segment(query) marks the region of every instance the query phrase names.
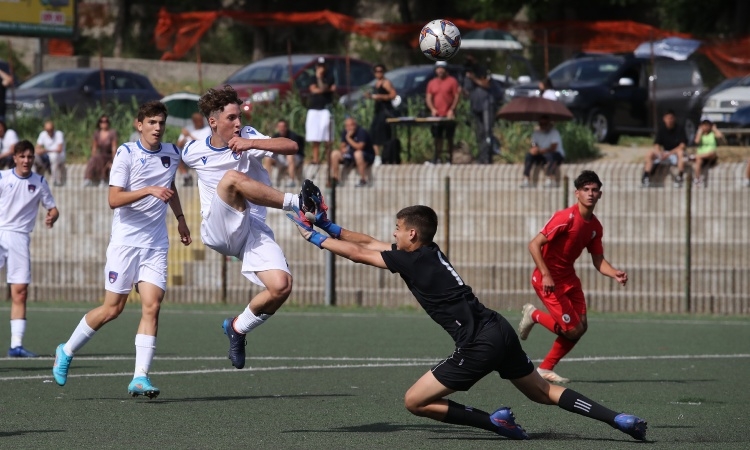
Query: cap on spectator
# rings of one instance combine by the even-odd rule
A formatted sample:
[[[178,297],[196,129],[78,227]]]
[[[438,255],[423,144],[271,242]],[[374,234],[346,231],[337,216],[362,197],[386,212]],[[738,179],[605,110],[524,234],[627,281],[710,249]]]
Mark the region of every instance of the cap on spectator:
[[[321,56],[317,58],[317,65],[324,65],[326,62],[325,58]]]
[[[435,64],[436,67],[447,67],[447,62],[445,61],[437,61]]]

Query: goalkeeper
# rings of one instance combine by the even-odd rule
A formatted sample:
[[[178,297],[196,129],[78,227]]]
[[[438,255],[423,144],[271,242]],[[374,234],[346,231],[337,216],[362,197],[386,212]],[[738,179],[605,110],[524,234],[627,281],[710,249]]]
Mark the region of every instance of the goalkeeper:
[[[475,408],[459,404],[444,398],[456,391],[466,391],[487,374],[496,371],[530,399],[541,404],[557,405],[566,410],[604,422],[638,440],[645,440],[647,423],[633,415],[618,413],[603,406],[573,390],[550,384],[539,375],[522,348],[516,332],[504,317],[482,305],[433,240],[438,222],[436,213],[430,207],[418,205],[404,208],[396,214],[395,244],[379,241],[367,235],[344,229],[328,220],[322,195],[314,195],[317,214],[288,213],[289,218],[296,223],[303,237],[320,248],[356,262],[388,270],[401,276],[414,296],[430,317],[447,331],[455,342],[456,347],[452,354],[424,374],[405,394],[405,406],[412,414],[451,424],[465,425],[488,430],[511,439],[528,439],[526,432],[516,421],[509,407],[501,407],[491,414]],[[312,223],[328,233],[329,237],[313,230]]]

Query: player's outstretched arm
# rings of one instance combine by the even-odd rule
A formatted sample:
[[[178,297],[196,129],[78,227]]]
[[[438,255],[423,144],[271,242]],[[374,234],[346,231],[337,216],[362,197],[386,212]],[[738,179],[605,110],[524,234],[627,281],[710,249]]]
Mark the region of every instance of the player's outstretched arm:
[[[182,244],[186,246],[191,244],[192,241],[189,228],[186,222],[185,216],[183,212],[179,196],[174,180],[171,185],[171,189],[175,192],[174,196],[169,200],[169,205],[178,221],[178,231],[180,235],[180,240]]]
[[[592,254],[591,256],[594,267],[601,273],[614,279],[619,283],[624,286],[625,286],[628,280],[628,277],[626,272],[617,269],[612,266],[604,257],[604,255],[596,255]]]
[[[391,250],[392,244],[387,242],[380,241],[371,236],[342,228],[339,240],[351,243],[368,250],[379,252]]]
[[[263,139],[250,139],[239,137],[234,137],[229,141],[228,145],[231,150],[236,153],[253,149],[288,155],[295,154],[298,150],[298,146],[296,142],[290,139],[282,137]]]
[[[131,204],[148,196],[151,195],[165,202],[169,202],[175,192],[171,189],[159,186],[151,186],[136,190],[137,191],[125,191],[123,187],[117,186],[110,186],[109,191],[108,199],[111,210],[117,208]]]

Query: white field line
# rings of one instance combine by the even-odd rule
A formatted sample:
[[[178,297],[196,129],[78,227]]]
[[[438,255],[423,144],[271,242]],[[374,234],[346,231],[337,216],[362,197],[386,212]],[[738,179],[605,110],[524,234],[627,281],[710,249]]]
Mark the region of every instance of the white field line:
[[[318,358],[280,357],[269,357],[265,358],[251,358],[251,360],[292,360],[345,361],[373,361],[361,364],[302,365],[298,366],[291,365],[268,367],[249,367],[241,370],[247,372],[289,371],[335,369],[383,368],[423,366],[438,362],[441,358],[350,358],[322,357]],[[566,358],[566,362],[632,361],[653,360],[685,360],[708,359],[743,359],[750,358],[750,354],[707,354],[703,355],[664,355],[642,356],[599,356],[572,358]],[[153,375],[176,375],[226,373],[237,373],[238,369],[223,368],[219,369],[207,369],[172,371],[156,371],[149,373]],[[133,371],[125,372],[70,374],[71,378],[76,377],[89,378],[127,376],[131,375]],[[50,379],[51,375],[28,375],[22,376],[0,377],[0,381],[16,381],[23,380]],[[94,360],[120,360],[133,358],[115,357],[84,357],[79,359]],[[226,359],[215,357],[198,357],[186,358],[182,360],[203,360]],[[15,360],[28,362],[33,360],[18,358],[12,358]],[[35,360],[52,360],[52,358],[35,358]],[[11,358],[2,358],[4,362]],[[156,359],[172,359],[168,357]],[[542,360],[534,360],[538,362]]]

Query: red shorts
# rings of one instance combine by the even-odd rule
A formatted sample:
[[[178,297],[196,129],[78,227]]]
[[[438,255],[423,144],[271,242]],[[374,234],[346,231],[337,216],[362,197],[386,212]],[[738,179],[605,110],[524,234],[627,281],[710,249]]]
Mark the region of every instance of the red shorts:
[[[532,277],[532,285],[541,301],[543,302],[549,313],[560,327],[562,331],[568,331],[574,329],[581,321],[580,317],[586,314],[586,303],[580,280],[577,278],[560,281],[555,281],[555,288],[553,293],[545,295],[542,284],[542,276],[536,271]]]

